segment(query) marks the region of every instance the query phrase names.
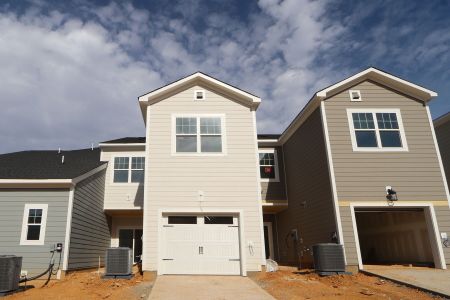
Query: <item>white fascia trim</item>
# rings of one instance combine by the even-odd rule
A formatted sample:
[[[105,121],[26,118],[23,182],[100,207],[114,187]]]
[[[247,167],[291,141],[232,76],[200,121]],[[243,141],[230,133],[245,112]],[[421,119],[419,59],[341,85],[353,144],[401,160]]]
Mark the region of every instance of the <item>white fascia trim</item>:
[[[436,154],[437,156],[443,182],[446,195],[448,202],[449,208],[450,206],[450,194],[446,176],[441,156],[440,151],[435,132],[435,128],[434,128],[431,116],[430,110],[428,105],[426,105],[426,110],[432,135],[433,140],[435,149],[436,149]]]
[[[138,146],[145,147],[146,144],[144,143],[100,143],[99,146],[102,147],[127,147],[132,146],[134,147]]]
[[[425,93],[429,95],[430,98],[437,97],[438,94],[435,92],[422,87],[392,75],[379,70],[372,67],[369,68],[354,75],[327,88],[320,91],[316,93],[316,96],[323,99],[327,97],[329,92],[330,92],[346,84],[358,79],[358,78],[363,77],[371,73],[374,73],[384,77],[387,79],[397,82],[418,90]]]
[[[340,208],[339,208],[337,191],[332,154],[328,128],[325,106],[325,102],[321,102],[321,106],[320,106],[322,122],[323,130],[324,137],[326,145],[326,149],[328,164],[329,177],[330,177],[332,193],[333,201],[333,205],[335,212],[335,219],[336,225],[338,232],[338,239],[339,243],[343,245],[344,253],[345,265],[347,262],[345,251],[342,224],[340,213]]]
[[[72,221],[73,204],[74,198],[74,187],[70,187],[68,206],[66,221],[65,242],[63,246],[64,247],[63,264],[63,270],[66,271],[68,270],[68,263],[70,244],[71,229]]]
[[[355,240],[355,246],[357,251],[358,265],[360,270],[363,270],[363,265],[357,228],[355,213],[355,208],[374,207],[385,207],[394,208],[398,207],[419,208],[427,208],[430,215],[432,228],[434,232],[435,245],[437,245],[437,253],[439,257],[439,263],[440,269],[447,269],[441,241],[438,228],[437,221],[433,204],[428,202],[395,202],[393,207],[388,202],[378,201],[371,202],[351,202],[350,205],[351,214],[353,231]],[[425,209],[424,211],[425,215],[427,212]]]
[[[257,105],[261,102],[260,98],[231,86],[213,78],[198,72],[175,82],[159,89],[141,96],[138,98],[140,103],[147,103],[148,99],[156,96],[159,94],[166,92],[170,90],[186,83],[187,82],[197,79],[202,79],[208,82],[217,86],[231,91],[234,93],[251,99],[252,102]]]
[[[75,185],[85,179],[107,168],[107,163],[105,163],[100,166],[92,170],[77,177],[72,180],[72,184]]]
[[[278,139],[258,139],[258,141],[257,139],[258,143],[277,143],[278,141]]]
[[[261,264],[265,266],[266,264],[266,258],[265,247],[264,242],[265,244],[264,233],[264,227],[262,207],[263,202],[262,201],[261,189],[260,178],[261,178],[259,160],[259,152],[257,140],[257,131],[256,114],[256,110],[252,110],[252,121],[254,141],[255,149],[256,171],[257,196],[258,205],[259,205],[258,209],[260,222],[259,226],[260,226],[261,250]],[[278,161],[277,164],[278,166]]]

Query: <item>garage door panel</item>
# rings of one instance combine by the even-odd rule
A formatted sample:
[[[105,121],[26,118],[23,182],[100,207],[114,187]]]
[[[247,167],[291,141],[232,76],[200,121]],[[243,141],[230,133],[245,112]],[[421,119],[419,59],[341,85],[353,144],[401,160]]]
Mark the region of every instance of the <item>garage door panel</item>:
[[[162,229],[162,266],[164,274],[207,274],[240,275],[239,229],[236,225],[222,224],[204,224],[201,217],[199,224],[178,224],[170,226],[165,225]],[[237,218],[232,223],[237,224]],[[164,223],[167,224],[167,218]]]

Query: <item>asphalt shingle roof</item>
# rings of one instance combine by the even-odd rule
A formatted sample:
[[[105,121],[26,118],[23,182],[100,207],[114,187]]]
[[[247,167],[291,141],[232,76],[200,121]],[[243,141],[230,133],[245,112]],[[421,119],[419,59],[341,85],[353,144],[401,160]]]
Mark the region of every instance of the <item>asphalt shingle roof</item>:
[[[101,144],[122,144],[141,143],[145,143],[147,138],[143,137],[123,137],[125,138],[121,138],[107,141],[101,142]],[[258,139],[278,139],[281,135],[279,134],[258,134]]]
[[[100,148],[89,149],[72,150],[59,153],[55,150],[47,150],[25,151],[3,154],[0,155],[0,179],[73,179],[96,168],[105,163],[100,161]],[[64,156],[64,163],[62,163],[62,156]]]

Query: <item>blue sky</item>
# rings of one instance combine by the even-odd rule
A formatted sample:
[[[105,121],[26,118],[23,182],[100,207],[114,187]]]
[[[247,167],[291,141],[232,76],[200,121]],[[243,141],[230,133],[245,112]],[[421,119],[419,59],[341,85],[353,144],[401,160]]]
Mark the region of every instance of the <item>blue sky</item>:
[[[438,92],[440,96],[431,103],[432,116],[436,117],[450,111],[450,1],[317,1],[297,0],[223,1],[90,1],[0,1],[0,8],[0,153],[28,149],[84,148],[101,141],[126,136],[144,135],[144,125],[137,103],[137,96],[199,70],[258,95],[264,100],[257,114],[259,133],[281,133],[315,91],[372,65]]]

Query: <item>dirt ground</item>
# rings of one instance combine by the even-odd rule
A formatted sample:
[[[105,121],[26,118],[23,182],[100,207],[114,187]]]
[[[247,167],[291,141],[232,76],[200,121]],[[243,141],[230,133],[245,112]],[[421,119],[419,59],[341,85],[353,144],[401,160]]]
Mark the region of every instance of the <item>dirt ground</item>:
[[[286,267],[280,267],[279,272],[269,273],[261,273],[252,278],[254,280],[274,297],[279,300],[310,299],[413,299],[417,300],[428,299],[440,299],[440,298],[415,289],[410,288],[388,281],[380,279],[377,277],[368,276],[361,273],[354,275],[339,275],[322,277],[314,273],[310,270],[298,270],[294,268]]]
[[[39,300],[44,299],[75,299],[79,300],[90,299],[106,299],[111,300],[140,299],[148,299],[153,283],[154,282],[144,282],[142,276],[138,273],[137,268],[133,270],[135,275],[131,280],[121,279],[103,279],[99,275],[97,271],[80,271],[69,274],[61,281],[55,280],[51,281],[47,286],[42,286],[46,280],[38,280],[27,282],[27,286],[35,286],[4,298],[5,300],[21,299]]]

